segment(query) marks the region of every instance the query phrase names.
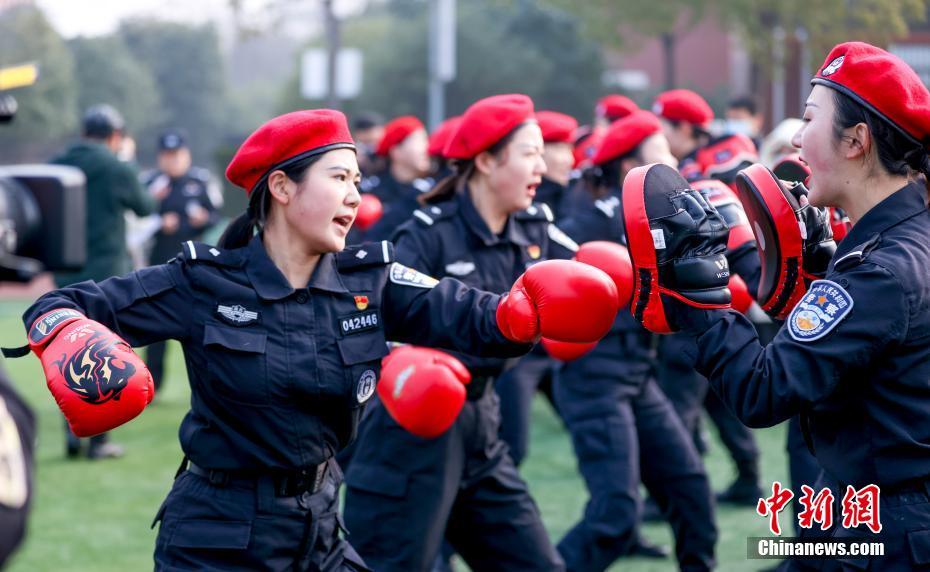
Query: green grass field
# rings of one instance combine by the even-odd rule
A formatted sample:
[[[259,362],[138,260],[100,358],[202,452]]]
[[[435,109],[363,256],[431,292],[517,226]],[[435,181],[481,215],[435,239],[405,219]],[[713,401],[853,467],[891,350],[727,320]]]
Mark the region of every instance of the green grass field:
[[[125,445],[128,454],[122,459],[93,462],[85,460],[65,461],[62,420],[44,382],[38,362],[33,356],[4,362],[15,384],[37,413],[39,428],[36,492],[27,540],[8,568],[13,572],[84,571],[104,572],[151,569],[155,532],[149,526],[171,483],[181,457],[177,436],[178,425],[188,407],[189,393],[179,346],[169,347],[169,370],[163,391],[141,417],[113,433],[113,440]],[[539,397],[534,405],[534,422],[530,455],[522,470],[542,511],[546,526],[556,541],[575,523],[582,511],[587,495],[576,468],[569,438],[543,399]],[[758,570],[773,565],[772,561],[746,560],[746,537],[768,535],[766,521],[750,509],[718,508],[717,522],[720,533],[717,549],[718,569],[728,571]],[[763,455],[763,487],[770,487],[773,480],[787,481],[784,427],[756,432]],[[0,346],[20,345],[25,338],[19,317],[28,302],[0,302]],[[730,481],[732,468],[716,438],[707,462],[714,487],[719,490]],[[661,562],[629,558],[614,565],[610,570],[631,572],[666,571],[677,569],[672,559]],[[666,525],[647,525],[643,534],[653,541],[670,546],[671,537]],[[790,527],[789,516],[782,514],[782,526]]]

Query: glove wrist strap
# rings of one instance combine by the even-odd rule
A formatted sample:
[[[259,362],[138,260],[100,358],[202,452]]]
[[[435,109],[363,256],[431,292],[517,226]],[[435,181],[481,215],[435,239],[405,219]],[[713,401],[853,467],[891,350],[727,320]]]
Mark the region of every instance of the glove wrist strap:
[[[42,348],[50,342],[60,331],[65,325],[74,321],[81,319],[86,319],[85,315],[78,311],[70,308],[60,308],[48,312],[39,317],[30,328],[28,335],[29,346],[34,349]]]

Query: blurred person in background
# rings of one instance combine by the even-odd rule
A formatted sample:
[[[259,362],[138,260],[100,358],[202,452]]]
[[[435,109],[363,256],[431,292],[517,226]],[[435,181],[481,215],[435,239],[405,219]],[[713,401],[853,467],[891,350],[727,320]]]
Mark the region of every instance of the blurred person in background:
[[[143,176],[142,180],[151,195],[159,202],[158,211],[160,222],[149,257],[150,265],[164,264],[180,252],[182,243],[193,240],[200,240],[203,234],[218,221],[223,199],[219,184],[207,169],[194,166],[185,133],[179,129],[169,129],[160,135],[158,141],[158,169]],[[160,390],[164,375],[166,342],[158,342],[147,347],[146,362],[152,374],[156,392]]]
[[[799,118],[787,118],[778,124],[773,131],[764,137],[759,148],[760,162],[771,169],[783,156],[797,153],[797,149],[791,144],[791,139],[804,123]]]
[[[388,239],[397,227],[408,220],[419,207],[418,197],[432,187],[432,180],[424,178],[429,172],[431,165],[428,149],[428,137],[426,129],[420,120],[413,116],[400,116],[385,124],[382,137],[375,150],[376,155],[385,161],[385,170],[378,176],[373,176],[363,181],[361,191],[375,195],[381,201],[383,212],[382,217],[364,233],[364,241],[374,241]]]
[[[51,163],[76,167],[85,174],[87,190],[87,251],[87,263],[80,272],[56,273],[53,278],[58,287],[89,280],[98,281],[124,274],[132,269],[126,242],[126,225],[124,212],[129,210],[140,216],[150,215],[155,210],[155,200],[140,185],[135,167],[129,162],[119,160],[117,153],[122,149],[125,138],[125,122],[121,114],[109,104],[98,104],[87,109],[82,119],[83,137],[60,155],[52,159]],[[124,452],[122,447],[109,441],[105,433],[91,438],[86,453],[89,459],[120,457]],[[67,457],[75,459],[81,452],[81,442],[65,424]]]
[[[383,168],[383,164],[378,158],[375,151],[384,133],[384,120],[382,116],[372,111],[366,111],[357,115],[353,121],[352,134],[358,148],[357,153],[359,166],[364,177],[378,174]]]
[[[433,181],[439,181],[448,176],[453,174],[453,169],[444,155],[444,151],[446,144],[458,127],[461,120],[461,116],[453,116],[440,123],[429,136],[428,152],[432,162],[430,174]]]
[[[725,129],[728,134],[743,134],[751,139],[758,149],[763,131],[764,117],[755,98],[750,95],[744,95],[730,99],[725,114]]]

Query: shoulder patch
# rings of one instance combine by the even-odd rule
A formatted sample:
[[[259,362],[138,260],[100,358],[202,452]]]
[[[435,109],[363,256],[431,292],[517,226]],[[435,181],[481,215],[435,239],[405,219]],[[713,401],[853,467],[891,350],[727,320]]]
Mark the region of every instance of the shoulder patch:
[[[190,177],[201,181],[205,183],[210,182],[212,176],[210,172],[206,169],[201,167],[194,166],[189,169],[188,174]]]
[[[370,192],[374,189],[377,188],[380,183],[380,178],[375,175],[371,175],[373,176],[366,177],[362,179],[359,185],[360,191],[365,192]]]
[[[394,249],[393,244],[389,241],[386,240],[378,242],[368,242],[357,245],[348,246],[336,255],[337,268],[341,271],[373,266],[381,266],[389,264],[394,261]]]
[[[603,199],[597,199],[594,203],[596,209],[607,217],[611,219],[615,217],[620,205],[620,198],[613,196]]]
[[[451,217],[456,211],[456,206],[454,202],[450,201],[444,203],[426,206],[413,212],[414,218],[420,223],[426,226],[431,226],[440,220]]]
[[[551,211],[548,206],[543,203],[534,203],[529,207],[522,211],[515,213],[515,218],[519,220],[534,220],[552,222],[554,218]]]
[[[878,233],[865,242],[855,247],[848,253],[833,261],[833,268],[838,271],[846,270],[856,266],[865,260],[871,251],[880,243],[881,235]]]
[[[830,280],[815,280],[811,285],[808,291],[792,311],[788,318],[788,330],[793,339],[800,342],[810,342],[822,338],[835,328],[849,314],[855,302],[842,286]]]
[[[412,186],[421,193],[425,193],[432,189],[434,184],[432,178],[417,178],[412,182]]]
[[[550,223],[548,226],[547,233],[550,240],[573,252],[577,252],[579,245],[572,239],[554,224]]]
[[[182,249],[179,257],[183,260],[190,263],[207,263],[219,266],[240,267],[244,264],[244,257],[242,253],[243,249],[227,250],[220,249],[212,245],[193,241],[187,241],[182,243]]]
[[[391,265],[389,276],[390,281],[396,284],[430,289],[436,286],[439,282],[439,280],[396,262]]]

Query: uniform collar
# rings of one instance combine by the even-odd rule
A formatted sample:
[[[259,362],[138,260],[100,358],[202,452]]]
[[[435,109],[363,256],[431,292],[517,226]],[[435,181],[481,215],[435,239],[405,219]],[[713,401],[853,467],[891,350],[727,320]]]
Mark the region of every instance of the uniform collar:
[[[512,213],[508,218],[503,232],[500,236],[493,234],[471,200],[469,188],[465,187],[464,192],[456,195],[463,218],[469,229],[487,246],[495,245],[501,242],[509,242],[524,246],[529,246],[531,242]]]
[[[852,228],[838,247],[833,260],[837,260],[873,236],[879,234],[903,221],[908,219],[927,210],[926,193],[923,186],[915,182],[912,182],[892,194],[868,211]]]
[[[262,299],[275,300],[286,298],[295,292],[288,281],[267,254],[260,235],[256,235],[251,240],[248,246],[248,260],[246,264],[246,272],[255,290]],[[322,255],[309,281],[308,288],[332,292],[348,292],[341,280],[335,262],[335,255],[331,253]]]

